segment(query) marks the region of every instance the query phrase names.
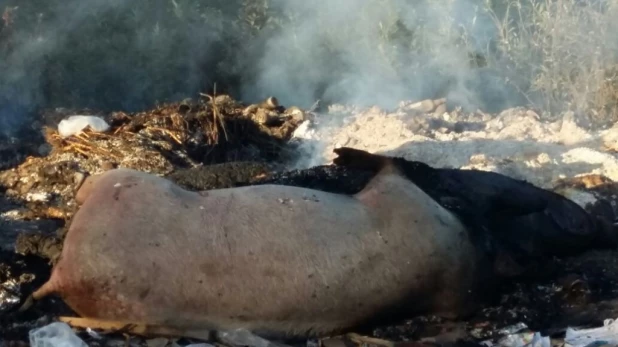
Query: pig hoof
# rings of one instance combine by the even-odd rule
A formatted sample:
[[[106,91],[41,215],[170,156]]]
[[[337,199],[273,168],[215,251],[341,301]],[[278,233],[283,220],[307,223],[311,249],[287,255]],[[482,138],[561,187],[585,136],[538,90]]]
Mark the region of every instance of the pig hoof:
[[[22,305],[18,310],[19,313],[27,311],[34,303],[34,299],[32,295],[29,295],[26,299]]]

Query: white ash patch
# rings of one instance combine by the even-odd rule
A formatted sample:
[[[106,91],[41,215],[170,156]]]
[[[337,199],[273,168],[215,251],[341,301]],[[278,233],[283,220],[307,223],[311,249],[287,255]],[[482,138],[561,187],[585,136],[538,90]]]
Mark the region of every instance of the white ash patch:
[[[28,192],[26,196],[26,200],[30,202],[46,202],[50,200],[51,196],[51,194],[47,192]]]
[[[597,196],[593,193],[580,190],[576,189],[567,189],[558,192],[567,198],[573,201],[579,205],[585,208],[588,204],[594,204],[598,200]]]
[[[535,111],[523,108],[510,109],[496,115],[490,115],[479,112],[466,114],[458,110],[449,113],[423,113],[403,107],[389,112],[376,107],[361,109],[338,105],[329,109],[328,113],[319,115],[316,123],[303,130],[302,141],[307,143],[304,148],[307,155],[297,166],[304,167],[330,163],[335,156],[332,152],[335,147],[345,146],[366,150],[370,152],[403,157],[407,159],[423,161],[433,166],[494,171],[519,179],[524,179],[539,186],[551,189],[557,180],[585,174],[597,174],[604,175],[613,180],[618,180],[618,160],[611,150],[618,149],[618,125],[610,129],[594,132],[581,128],[574,122],[572,113],[566,113],[554,121],[542,121],[547,115],[539,115]]]

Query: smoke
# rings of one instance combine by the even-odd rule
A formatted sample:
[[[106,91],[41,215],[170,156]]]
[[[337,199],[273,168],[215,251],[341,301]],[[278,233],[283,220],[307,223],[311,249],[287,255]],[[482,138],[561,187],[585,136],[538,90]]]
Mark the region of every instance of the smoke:
[[[445,96],[455,103],[465,107],[500,108],[520,101],[508,96],[514,94],[486,70],[475,68],[471,63],[471,56],[485,53],[487,46],[497,35],[496,28],[490,18],[480,13],[481,2],[472,0],[442,1],[368,0],[364,1],[350,0],[331,1],[327,0],[303,1],[274,0],[270,4],[288,18],[275,35],[259,38],[265,48],[257,61],[259,72],[254,82],[243,85],[243,97],[249,99],[263,98],[268,93],[277,95],[279,99],[292,104],[309,105],[318,97],[328,102],[342,102],[368,106],[373,105],[391,108],[400,101]],[[468,34],[470,42],[461,42],[462,31]]]
[[[0,26],[0,125],[4,134],[9,135],[31,120],[33,114],[43,107],[88,108],[107,111],[116,110],[134,111],[154,106],[156,102],[167,102],[195,96],[197,92],[212,88],[216,78],[213,67],[223,56],[224,30],[233,37],[235,32],[224,27],[223,22],[235,15],[238,7],[233,1],[208,1],[212,8],[206,7],[200,2],[185,0],[122,1],[118,0],[34,0],[25,2],[16,0],[2,2]]]
[[[216,89],[248,102],[274,95],[283,105],[311,106],[318,98],[322,104],[343,103],[392,109],[399,101],[446,97],[450,105],[493,112],[512,106],[534,103],[548,108],[573,104],[583,107],[593,100],[599,104],[599,83],[607,78],[598,72],[616,63],[615,30],[615,6],[580,5],[594,0],[569,0],[557,3],[547,0],[525,2],[476,0],[315,0],[311,1],[289,0],[88,0],[5,0],[0,7],[4,13],[0,22],[0,125],[6,134],[28,121],[26,116],[43,107],[62,107],[133,111],[151,107],[158,102],[174,101]]]

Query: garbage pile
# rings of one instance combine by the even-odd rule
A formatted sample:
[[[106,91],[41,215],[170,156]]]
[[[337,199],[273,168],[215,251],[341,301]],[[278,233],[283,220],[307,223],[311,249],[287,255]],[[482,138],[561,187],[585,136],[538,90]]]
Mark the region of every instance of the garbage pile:
[[[224,95],[204,98],[197,101],[187,100],[180,103],[162,105],[152,110],[131,114],[116,112],[106,115],[71,115],[69,109],[44,113],[46,144],[42,145],[42,157],[29,157],[17,167],[0,172],[0,183],[7,197],[20,200],[28,206],[26,218],[35,218],[69,219],[75,206],[72,200],[73,189],[80,184],[86,174],[96,174],[117,167],[124,167],[165,176],[178,170],[210,164],[230,162],[241,162],[263,163],[284,160],[286,153],[285,144],[296,128],[304,119],[304,112],[296,108],[284,109],[273,97],[261,104],[245,106]]]

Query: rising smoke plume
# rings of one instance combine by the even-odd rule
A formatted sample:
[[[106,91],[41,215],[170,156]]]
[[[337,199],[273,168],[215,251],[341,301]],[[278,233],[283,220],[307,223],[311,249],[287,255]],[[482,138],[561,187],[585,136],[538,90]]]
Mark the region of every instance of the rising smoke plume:
[[[399,101],[446,96],[452,101],[463,106],[475,107],[482,106],[502,107],[509,102],[519,102],[504,84],[496,83],[490,73],[475,66],[471,58],[476,54],[482,54],[489,43],[496,38],[497,33],[489,17],[479,11],[480,5],[468,0],[448,1],[419,1],[411,2],[403,0],[375,1],[342,0],[338,1],[318,0],[309,2],[274,0],[271,4],[289,19],[275,35],[262,39],[266,49],[258,58],[259,73],[254,83],[243,85],[244,97],[257,97],[267,92],[273,93],[292,103],[307,104],[320,97],[328,101],[345,102],[362,105],[395,106]],[[472,41],[467,45],[459,42],[462,32],[468,33]]]

